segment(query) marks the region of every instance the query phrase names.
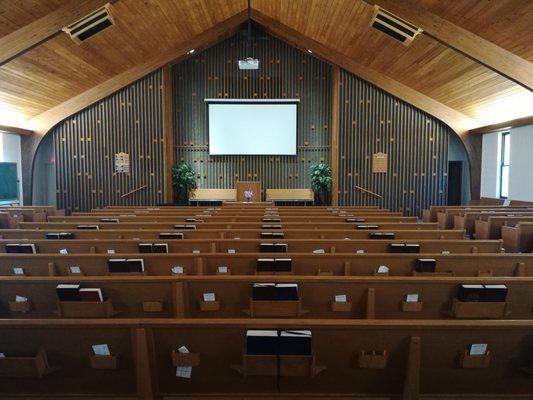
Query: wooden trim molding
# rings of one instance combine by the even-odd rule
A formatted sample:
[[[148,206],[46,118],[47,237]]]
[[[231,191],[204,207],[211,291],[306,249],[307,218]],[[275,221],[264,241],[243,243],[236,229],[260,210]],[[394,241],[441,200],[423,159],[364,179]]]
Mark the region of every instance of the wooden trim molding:
[[[339,190],[339,144],[340,126],[339,128],[340,120],[340,68],[337,66],[333,66],[332,73],[332,84],[331,107],[332,107],[330,137],[331,167],[332,174],[331,205],[338,206]]]
[[[117,0],[76,0],[48,14],[41,18],[30,23],[7,35],[0,38],[0,66],[9,62],[61,32],[62,28],[84,17],[107,3],[112,3]]]
[[[393,79],[386,75],[368,67],[337,51],[333,48],[316,41],[272,18],[256,10],[252,10],[252,19],[257,23],[267,32],[304,51],[311,50],[316,57],[339,67],[369,82],[402,100],[434,116],[444,122],[460,135],[469,130],[478,127],[480,123],[434,99],[427,96]]]
[[[22,135],[32,135],[34,132],[31,130],[21,128],[17,127],[2,125],[0,125],[0,133],[4,133]]]
[[[494,132],[496,131],[509,129],[522,126],[527,125],[533,124],[533,115],[526,117],[517,119],[496,124],[484,126],[479,128],[473,129],[468,132],[471,134],[484,134]]]
[[[412,0],[363,0],[368,4],[377,5],[394,14],[423,29],[425,34],[471,59],[529,90],[533,90],[533,63],[526,60],[473,33],[438,16],[418,5]]]

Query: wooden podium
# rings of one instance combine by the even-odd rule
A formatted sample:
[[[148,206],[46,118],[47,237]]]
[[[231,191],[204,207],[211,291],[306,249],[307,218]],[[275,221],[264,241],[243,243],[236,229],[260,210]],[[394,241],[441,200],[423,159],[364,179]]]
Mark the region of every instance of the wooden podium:
[[[253,192],[252,202],[261,202],[261,181],[236,181],[235,188],[236,188],[237,200],[239,202],[244,202],[245,200],[244,195],[244,191],[249,190]]]

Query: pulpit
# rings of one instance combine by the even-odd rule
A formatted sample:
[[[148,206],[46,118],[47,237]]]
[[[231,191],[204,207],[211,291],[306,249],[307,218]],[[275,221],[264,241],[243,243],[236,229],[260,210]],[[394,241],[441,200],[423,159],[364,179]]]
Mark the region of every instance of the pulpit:
[[[261,202],[261,181],[236,181],[235,188],[236,188],[237,200],[239,202],[245,202],[246,200],[244,196],[244,192],[249,190],[254,193],[252,197],[251,202]]]

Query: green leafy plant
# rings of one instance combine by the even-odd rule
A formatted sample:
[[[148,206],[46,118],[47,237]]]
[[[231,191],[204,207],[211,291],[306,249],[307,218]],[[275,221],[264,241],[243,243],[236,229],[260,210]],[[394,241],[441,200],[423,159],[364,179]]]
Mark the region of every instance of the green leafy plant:
[[[172,180],[174,188],[176,192],[176,199],[179,204],[187,204],[190,191],[191,191],[197,188],[196,174],[191,168],[188,164],[184,163],[173,167],[172,172]]]
[[[324,163],[320,163],[311,166],[311,186],[315,193],[315,202],[319,205],[324,205],[329,204],[329,195],[332,183],[332,174],[330,166]]]

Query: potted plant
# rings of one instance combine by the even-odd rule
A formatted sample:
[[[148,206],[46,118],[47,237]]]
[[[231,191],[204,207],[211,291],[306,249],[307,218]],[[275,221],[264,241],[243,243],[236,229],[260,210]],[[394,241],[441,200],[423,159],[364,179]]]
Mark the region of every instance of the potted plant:
[[[189,194],[192,190],[197,188],[196,174],[185,162],[183,164],[175,166],[172,169],[173,174],[172,175],[173,186],[175,190],[176,200],[179,205],[184,205],[188,204]]]
[[[329,197],[332,181],[331,169],[328,164],[323,163],[311,165],[311,184],[315,194],[315,204],[320,205],[329,205]]]

